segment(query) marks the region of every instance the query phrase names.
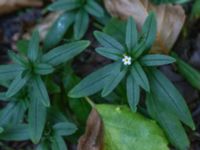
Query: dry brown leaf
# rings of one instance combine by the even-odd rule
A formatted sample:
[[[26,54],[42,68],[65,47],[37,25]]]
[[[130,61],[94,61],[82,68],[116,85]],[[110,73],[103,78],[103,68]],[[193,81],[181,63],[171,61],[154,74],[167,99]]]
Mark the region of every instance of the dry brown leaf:
[[[39,7],[43,5],[43,4],[42,0],[0,0],[0,15],[3,14],[9,13],[18,9],[26,7]]]
[[[149,13],[147,12],[152,10],[156,12],[157,16],[158,32],[157,36],[157,40],[152,49],[154,51],[152,52],[163,53],[168,53],[176,41],[181,30],[185,20],[185,13],[182,7],[178,5],[172,5],[170,4],[166,5],[162,5],[156,6],[152,4],[147,0],[104,0],[105,5],[107,9],[113,17],[114,16],[118,17],[121,19],[126,19],[130,16],[133,16],[139,28],[142,26],[148,14]]]
[[[78,145],[78,150],[103,150],[103,124],[101,119],[98,113],[95,109],[93,109],[89,116],[87,123],[87,125],[85,133],[79,140]]]

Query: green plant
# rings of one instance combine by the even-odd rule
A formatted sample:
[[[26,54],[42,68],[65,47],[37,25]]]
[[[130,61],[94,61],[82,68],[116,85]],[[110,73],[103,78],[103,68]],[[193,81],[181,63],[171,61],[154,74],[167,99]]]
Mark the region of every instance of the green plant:
[[[176,58],[177,62],[176,60],[176,65],[177,69],[182,76],[195,88],[199,90],[200,90],[200,72],[188,64],[183,61],[179,56],[178,58],[178,55],[174,53],[172,53],[172,56]]]
[[[32,36],[29,42],[28,47],[26,51],[22,51],[18,54],[17,54],[9,50],[9,55],[13,62],[12,64],[4,65],[0,65],[0,81],[4,81],[4,87],[8,88],[7,92],[0,93],[0,98],[9,103],[1,110],[0,117],[0,124],[2,131],[0,138],[4,140],[26,140],[30,138],[35,144],[39,143],[41,139],[45,134],[49,135],[49,139],[52,135],[56,140],[54,141],[62,143],[60,144],[64,146],[64,142],[60,136],[69,135],[75,132],[76,126],[69,122],[67,119],[59,121],[54,121],[52,126],[48,127],[50,122],[47,118],[48,114],[48,107],[50,107],[50,100],[49,95],[51,90],[47,89],[49,84],[51,88],[58,88],[54,82],[49,79],[49,74],[52,74],[62,64],[66,63],[80,53],[89,46],[90,42],[86,41],[78,41],[66,44],[55,48],[44,54],[43,54],[39,45],[40,41],[38,31],[34,31]],[[29,124],[24,124],[24,118]],[[45,128],[51,128],[53,125],[53,129],[48,130]],[[25,113],[28,109],[28,115]],[[14,126],[19,123],[19,126]],[[54,142],[54,146],[56,145]]]
[[[132,111],[136,111],[139,102],[141,90],[142,88],[146,93],[146,103],[148,114],[157,121],[158,121],[165,131],[170,141],[179,149],[186,149],[189,145],[189,141],[181,123],[182,122],[193,129],[195,128],[191,115],[183,97],[173,85],[165,76],[165,75],[156,68],[158,66],[175,62],[175,59],[169,56],[158,54],[149,54],[149,52],[156,36],[156,26],[155,15],[154,13],[150,13],[144,24],[140,33],[138,34],[134,21],[130,16],[125,29],[123,21],[116,24],[116,19],[110,20],[114,22],[109,24],[103,30],[110,34],[110,35],[97,31],[94,34],[97,39],[103,47],[97,48],[96,52],[114,61],[113,63],[107,65],[84,78],[84,79],[69,92],[69,97],[77,98],[92,95],[102,90],[101,95],[105,97],[114,92],[117,93],[121,90],[121,99],[126,99]],[[149,95],[153,95],[153,102]],[[115,23],[115,28],[110,25]],[[119,39],[119,42],[112,37]],[[123,37],[125,31],[125,41]],[[127,90],[123,90],[122,86]],[[182,135],[181,139],[178,135]],[[174,121],[174,124],[170,123]]]
[[[78,139],[85,129],[86,121],[92,107],[96,109],[100,116],[104,125],[104,131],[101,133],[104,138],[103,145],[105,150],[115,149],[131,149],[133,148],[142,150],[151,149],[169,149],[167,145],[169,141],[173,145],[178,149],[183,150],[188,149],[190,144],[182,123],[195,130],[195,126],[185,100],[173,84],[157,67],[175,62],[180,73],[195,87],[199,89],[199,85],[196,79],[199,79],[199,73],[193,69],[174,54],[172,57],[161,54],[154,54],[151,50],[156,38],[157,31],[156,16],[155,12],[150,12],[142,28],[138,28],[133,18],[129,16],[128,21],[119,19],[114,17],[108,21],[101,18],[105,12],[100,5],[100,0],[58,0],[46,8],[51,11],[62,11],[55,23],[50,28],[44,41],[41,44],[38,31],[34,31],[30,40],[24,40],[17,42],[18,53],[9,50],[9,55],[12,61],[9,65],[0,65],[0,86],[7,90],[0,93],[0,100],[3,106],[0,110],[0,140],[5,141],[17,141],[30,140],[35,144],[36,150],[68,150],[65,141],[76,143]],[[84,40],[78,41],[83,38],[88,28],[89,23],[94,20],[89,20],[90,14],[96,20],[104,25],[103,32],[95,31],[94,35],[101,46],[96,48],[97,53],[110,60],[111,63],[106,65],[87,76],[82,80],[77,77],[73,71],[73,58],[82,52],[89,46],[90,42]],[[158,3],[167,3],[172,1],[166,0],[160,1],[152,0]],[[72,42],[58,46],[61,41],[72,41]],[[94,24],[100,29],[102,28],[101,24]],[[186,0],[179,0],[172,3],[184,2]],[[96,131],[91,130],[95,135],[99,135]],[[93,102],[86,96],[92,96]],[[158,127],[157,123],[162,127],[163,131]],[[155,121],[148,119],[149,117],[154,119]],[[95,122],[98,117],[93,120]],[[166,136],[163,133],[165,130]]]
[[[88,76],[68,94],[72,97],[78,97],[87,96],[95,93],[103,89],[101,93],[103,97],[108,96],[118,85],[123,79],[126,81],[126,88],[128,101],[130,106],[133,111],[136,111],[136,107],[139,101],[140,95],[140,87],[146,91],[146,92],[150,92],[150,87],[148,79],[146,74],[149,67],[158,66],[175,62],[174,58],[165,55],[157,54],[150,54],[148,53],[155,39],[156,35],[156,27],[155,14],[151,12],[146,20],[142,29],[142,32],[138,35],[137,29],[134,20],[130,17],[127,24],[126,33],[126,38],[125,43],[120,43],[116,40],[110,36],[104,33],[97,31],[94,34],[97,40],[101,43],[102,47],[96,49],[96,52],[106,57],[115,61],[114,63],[110,64]]]
[[[97,0],[59,0],[48,6],[48,8],[47,9],[51,11],[64,11],[57,20],[52,26],[47,35],[44,41],[44,44],[47,49],[52,47],[59,43],[65,34],[70,26],[73,24],[73,37],[76,41],[77,40],[81,39],[85,34],[88,29],[89,24],[90,20],[89,19],[89,15],[99,18],[104,16],[104,11],[102,7],[95,1]],[[51,36],[54,35],[53,37]]]

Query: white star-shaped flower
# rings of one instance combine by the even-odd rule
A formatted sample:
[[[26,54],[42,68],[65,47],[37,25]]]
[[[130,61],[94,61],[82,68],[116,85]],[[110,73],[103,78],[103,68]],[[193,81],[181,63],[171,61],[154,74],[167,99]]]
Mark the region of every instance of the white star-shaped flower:
[[[125,65],[131,65],[131,62],[132,58],[130,56],[124,55],[124,59],[123,57],[122,61],[124,64]]]

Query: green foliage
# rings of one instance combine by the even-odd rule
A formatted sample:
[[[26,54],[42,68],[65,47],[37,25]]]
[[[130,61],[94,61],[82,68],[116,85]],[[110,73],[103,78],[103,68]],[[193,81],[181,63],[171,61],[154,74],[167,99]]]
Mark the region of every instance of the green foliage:
[[[100,6],[96,0],[59,0],[52,3],[54,4],[49,5],[47,9],[50,11],[64,11],[64,12],[55,22],[50,29],[44,41],[45,48],[48,49],[53,47],[57,45],[61,40],[71,25],[73,25],[73,38],[76,40],[82,39],[88,29],[90,20],[88,15],[90,15],[96,18],[99,18],[104,16],[104,11],[102,7]],[[51,35],[56,35],[55,37]]]
[[[18,53],[9,50],[8,53],[11,60],[11,64],[0,65],[0,84],[6,91],[0,93],[0,100],[4,104],[0,111],[0,140],[7,141],[16,141],[31,140],[36,146],[36,150],[67,150],[66,140],[72,142],[76,141],[85,130],[86,121],[91,109],[91,105],[96,108],[100,114],[104,124],[104,142],[105,150],[131,149],[150,150],[167,150],[167,140],[155,121],[149,120],[135,111],[142,112],[156,120],[165,132],[170,142],[178,149],[183,150],[188,149],[190,143],[182,125],[182,123],[195,130],[195,126],[188,108],[183,97],[174,86],[156,67],[169,64],[176,62],[177,69],[195,88],[200,89],[199,76],[199,72],[189,66],[173,53],[172,57],[160,54],[154,54],[150,53],[151,48],[156,38],[156,13],[150,12],[143,25],[139,33],[136,24],[132,17],[129,17],[127,21],[123,21],[107,16],[100,4],[100,0],[58,0],[46,8],[51,11],[62,11],[62,13],[50,28],[42,44],[40,42],[39,34],[36,29],[29,40],[22,40],[17,43]],[[85,40],[78,40],[83,38],[91,21],[89,17],[94,17],[100,24],[94,24],[99,28],[103,28],[103,32],[95,31],[94,36],[101,46],[94,49],[97,53],[109,59],[111,63],[106,65],[80,80],[72,70],[77,66],[72,64],[73,58],[83,52],[91,43]],[[116,106],[108,105],[96,105],[91,102],[87,96],[94,95],[94,101],[98,103],[110,103],[117,104]],[[161,1],[153,0],[157,4],[170,2],[175,3],[181,3],[187,0],[165,0]],[[141,97],[142,97],[142,103],[145,96],[146,107],[140,104]],[[119,104],[128,104],[130,109],[126,106],[119,106]],[[69,135],[71,138],[64,138]],[[64,43],[66,40],[71,42]],[[105,27],[100,26],[106,24]],[[40,46],[44,44],[44,48]]]
[[[195,1],[192,8],[191,17],[199,18],[200,16],[200,1],[199,0],[195,0]]]
[[[191,1],[189,0],[151,0],[153,3],[158,4],[168,4],[166,3],[180,4],[185,3]]]
[[[96,52],[105,57],[112,60],[113,62],[101,68],[87,76],[69,92],[69,97],[77,98],[92,95],[100,91],[102,91],[100,96],[105,97],[112,94],[120,92],[122,97],[126,99],[132,111],[137,111],[137,106],[140,99],[140,94],[143,89],[146,93],[147,99],[146,101],[148,112],[152,118],[153,118],[162,126],[170,141],[173,145],[179,149],[186,149],[189,144],[187,136],[182,126],[181,122],[189,126],[190,128],[195,129],[195,126],[188,108],[183,97],[170,81],[160,72],[155,68],[158,66],[174,63],[176,60],[172,57],[159,54],[149,54],[149,51],[156,37],[156,25],[155,14],[151,11],[143,26],[141,32],[137,32],[137,29],[133,19],[130,17],[127,23],[120,21],[115,18],[112,19],[104,29],[104,33],[95,30],[94,35],[101,45],[103,47],[96,48]],[[110,129],[106,132],[112,132],[115,128]],[[178,135],[182,135],[182,137],[178,139]],[[182,141],[185,143],[181,145]],[[123,96],[125,92],[126,96]]]
[[[156,122],[146,118],[140,114],[131,112],[131,111],[128,107],[124,106],[104,105],[96,105],[97,110],[101,117],[103,121],[104,127],[104,149],[107,150],[122,150],[120,149],[126,150],[130,149],[143,150],[169,150],[168,146],[168,143],[163,132],[160,128],[156,123]]]
[[[0,137],[1,140],[6,140],[11,141],[13,140],[18,141],[31,139],[34,144],[42,143],[40,144],[43,145],[43,141],[44,139],[50,142],[49,146],[50,144],[55,149],[59,148],[63,150],[62,148],[66,148],[65,143],[61,136],[67,136],[73,134],[77,129],[75,124],[71,123],[66,119],[57,121],[51,121],[48,116],[49,115],[48,108],[51,104],[50,97],[51,91],[48,91],[49,87],[47,86],[51,85],[51,89],[56,88],[56,92],[60,92],[60,87],[53,81],[48,80],[57,69],[60,68],[60,65],[64,64],[72,59],[79,54],[85,49],[89,46],[90,42],[86,41],[78,41],[66,44],[57,47],[51,50],[44,54],[41,51],[39,34],[37,30],[35,30],[32,35],[30,41],[23,41],[21,44],[19,43],[18,47],[24,49],[17,54],[9,50],[9,55],[12,60],[13,64],[5,65],[0,65],[0,81],[8,82],[8,84],[3,84],[7,90],[6,92],[0,93],[0,97],[3,101],[7,102],[6,106],[0,111],[0,126],[1,130]],[[54,138],[56,143],[51,143],[51,138]],[[24,125],[24,121],[29,123]],[[25,113],[28,112],[28,115]]]
[[[121,43],[119,42],[111,36],[99,31],[95,31],[94,34],[96,38],[100,43],[104,47],[100,48],[97,48],[96,51],[103,56],[108,58],[114,60],[115,62],[102,68],[88,76],[79,83],[75,88],[70,91],[69,96],[76,98],[91,95],[101,90],[102,90],[102,95],[103,97],[107,96],[116,89],[116,88],[123,79],[127,80],[127,76],[130,75],[135,85],[132,86],[136,87],[139,86],[148,92],[150,91],[148,79],[146,75],[145,68],[149,66],[144,64],[148,61],[153,65],[148,65],[151,66],[157,66],[172,63],[176,60],[168,56],[159,55],[153,55],[155,54],[150,55],[152,59],[148,59],[149,55],[147,53],[156,37],[156,25],[155,27],[156,22],[154,13],[150,13],[144,24],[142,32],[140,34],[136,32],[137,30],[133,18],[130,17],[127,24],[126,32],[125,43]],[[134,97],[135,96],[130,96],[130,92],[127,92],[127,97],[132,99],[128,99],[129,103],[133,109],[133,111],[137,111],[135,108],[138,102],[138,96]],[[139,89],[137,89],[137,93],[139,94]],[[160,56],[159,59],[158,61],[158,56]],[[128,90],[129,85],[126,90]],[[132,102],[136,102],[135,104]]]
[[[176,63],[177,69],[179,73],[180,71],[180,73],[193,87],[199,90],[200,90],[200,72],[193,68],[193,67],[186,63],[174,53],[171,55],[174,56],[176,59],[177,60]]]
[[[171,113],[169,109],[169,111],[163,111],[164,108],[166,110],[170,108],[168,106],[162,105],[158,97],[152,93],[150,94],[148,94],[147,97],[146,103],[148,111],[152,117],[158,121],[161,126],[165,131],[168,137],[172,144],[176,146],[178,149],[183,150],[188,149],[189,147],[189,141],[187,136],[178,118]]]

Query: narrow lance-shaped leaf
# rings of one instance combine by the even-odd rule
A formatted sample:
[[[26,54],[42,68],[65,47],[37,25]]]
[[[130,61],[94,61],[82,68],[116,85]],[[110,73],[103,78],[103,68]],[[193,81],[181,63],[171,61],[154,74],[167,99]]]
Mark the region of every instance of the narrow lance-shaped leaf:
[[[9,97],[11,97],[18,93],[25,85],[29,79],[30,77],[30,75],[28,73],[26,74],[25,75],[23,78],[21,72],[20,75],[19,73],[15,79],[14,79],[9,87],[7,93],[6,91],[6,96]]]
[[[8,65],[0,65],[0,81],[10,80],[16,77],[20,72],[24,70],[25,69],[20,66],[16,64],[10,64]]]
[[[28,118],[29,130],[31,140],[36,144],[37,143],[40,141],[44,128],[46,119],[46,108],[41,102],[40,98],[43,98],[39,95],[38,94],[38,90],[36,86],[35,88],[35,84],[31,85],[34,86],[29,90],[31,90],[30,101],[30,105],[28,114]]]
[[[126,81],[126,87],[128,102],[130,107],[132,111],[136,112],[138,103],[139,103],[140,95],[140,88],[137,83],[136,83],[131,75],[129,75]]]
[[[56,1],[52,4],[47,7],[47,9],[51,11],[55,11],[59,10],[60,12],[60,10],[65,11],[70,11],[75,9],[79,7],[80,7],[80,3],[78,1],[74,0],[60,0]]]
[[[42,57],[42,61],[46,63],[50,64],[54,66],[58,65],[62,63],[66,62],[74,57],[79,54],[89,46],[90,42],[88,41],[77,41],[79,42],[75,42],[67,44],[57,47],[53,49],[47,53]]]
[[[131,51],[135,46],[136,45],[138,40],[137,29],[136,24],[132,17],[129,17],[127,24],[126,31],[126,44],[128,48],[128,51],[131,52]]]
[[[8,52],[9,56],[12,60],[13,62],[20,65],[24,67],[26,67],[26,65],[28,61],[24,60],[26,59],[24,58],[18,54],[14,53],[13,51],[9,50]]]
[[[85,6],[84,5],[85,10],[93,16],[97,17],[100,18],[98,17],[103,17],[104,15],[104,11],[102,7],[94,0],[88,0]]]
[[[102,96],[103,97],[104,97],[110,94],[118,85],[124,77],[127,71],[125,70],[120,71],[119,69],[119,73],[117,70],[116,72],[114,71],[109,75],[106,81],[106,83],[101,94]]]
[[[3,107],[5,108],[1,110],[0,117],[0,126],[1,126],[5,125],[9,123],[10,125],[14,125],[22,121],[24,113],[25,113],[26,109],[24,105],[23,101],[13,101],[12,103],[12,101],[5,106],[7,107]]]
[[[162,105],[167,107],[170,112],[177,116],[177,118],[181,120],[184,123],[193,129],[195,129],[195,126],[191,116],[191,114],[184,99],[177,89],[174,86],[159,70],[155,69],[150,69],[148,75],[151,87],[151,91],[158,97],[158,99]]]
[[[29,43],[28,50],[28,54],[27,54],[29,59],[32,61],[34,61],[38,58],[39,54],[39,46],[40,40],[39,33],[36,29],[33,33]]]
[[[34,71],[36,74],[45,75],[52,73],[54,70],[53,66],[52,65],[40,63],[41,64],[36,64],[34,68]]]
[[[0,138],[1,140],[10,141],[19,141],[28,140],[30,138],[28,130],[28,126],[25,124],[16,124],[16,125],[5,128],[3,133],[0,134]]]
[[[121,59],[123,55],[122,51],[121,51],[117,49],[104,47],[100,47],[95,49],[97,53],[98,53],[103,56],[113,60],[117,60]]]
[[[74,14],[72,13],[63,13],[53,24],[48,31],[46,36],[45,37],[44,42],[44,46],[46,50],[50,50],[48,49],[52,48],[58,44],[62,39],[68,29],[73,22],[74,20]]]
[[[8,103],[6,107],[3,107],[5,108],[1,110],[0,117],[0,126],[2,126],[10,122],[10,121],[12,117],[13,113],[15,113],[16,109],[17,106],[15,102],[11,102],[9,103]]]
[[[146,74],[141,66],[138,62],[135,62],[132,67],[131,70],[131,74],[133,78],[136,82],[137,84],[141,86],[144,90],[148,91],[150,90],[148,78],[147,78]]]
[[[106,79],[110,73],[110,72],[116,65],[116,63],[114,63],[109,65],[108,65],[92,73],[86,77],[77,85],[69,92],[69,96],[74,98],[78,98],[91,95],[96,93],[102,89],[103,88],[106,81]]]
[[[157,66],[169,64],[175,62],[176,60],[172,57],[166,55],[156,54],[148,54],[150,55],[146,55],[140,59],[140,63],[141,61],[142,65],[147,66]]]
[[[58,123],[53,126],[53,129],[55,133],[56,134],[60,136],[65,136],[73,134],[77,129],[76,125],[72,123],[68,122],[60,122]]]
[[[184,150],[189,148],[189,140],[179,120],[172,114],[168,111],[168,107],[160,105],[159,102],[159,101],[156,96],[151,93],[149,94],[147,94],[146,103],[148,111],[153,118],[159,122],[159,123],[165,131],[171,143],[177,148],[181,150]]]
[[[177,62],[176,60],[177,69],[181,74],[191,85],[199,90],[200,90],[200,72],[185,62],[174,53],[171,55],[176,58]]]
[[[140,56],[145,50],[150,50],[150,49],[154,42],[156,38],[157,32],[157,28],[156,17],[154,12],[150,12],[149,15],[145,21],[145,22],[142,28],[141,37],[140,36],[141,40],[140,43],[142,44],[134,50],[134,55],[136,58]]]
[[[110,36],[102,32],[96,31],[95,30],[94,34],[96,38],[101,45],[105,47],[111,48],[119,50],[123,53],[125,52],[124,47],[116,40]]]
[[[50,102],[48,93],[45,85],[40,76],[35,76],[32,81],[32,85],[33,87],[34,93],[40,100],[42,102],[44,106],[48,107],[50,106]]]
[[[65,142],[61,136],[55,135],[54,134],[52,142],[51,147],[52,150],[67,150],[67,146],[66,146]]]
[[[89,16],[87,12],[85,10],[81,9],[76,15],[75,19],[74,30],[74,36],[76,40],[78,40],[82,38],[85,34],[88,28],[89,22]]]
[[[146,49],[150,49],[154,42],[156,38],[157,33],[157,29],[156,14],[154,12],[150,12],[142,28],[142,37],[144,38]]]

